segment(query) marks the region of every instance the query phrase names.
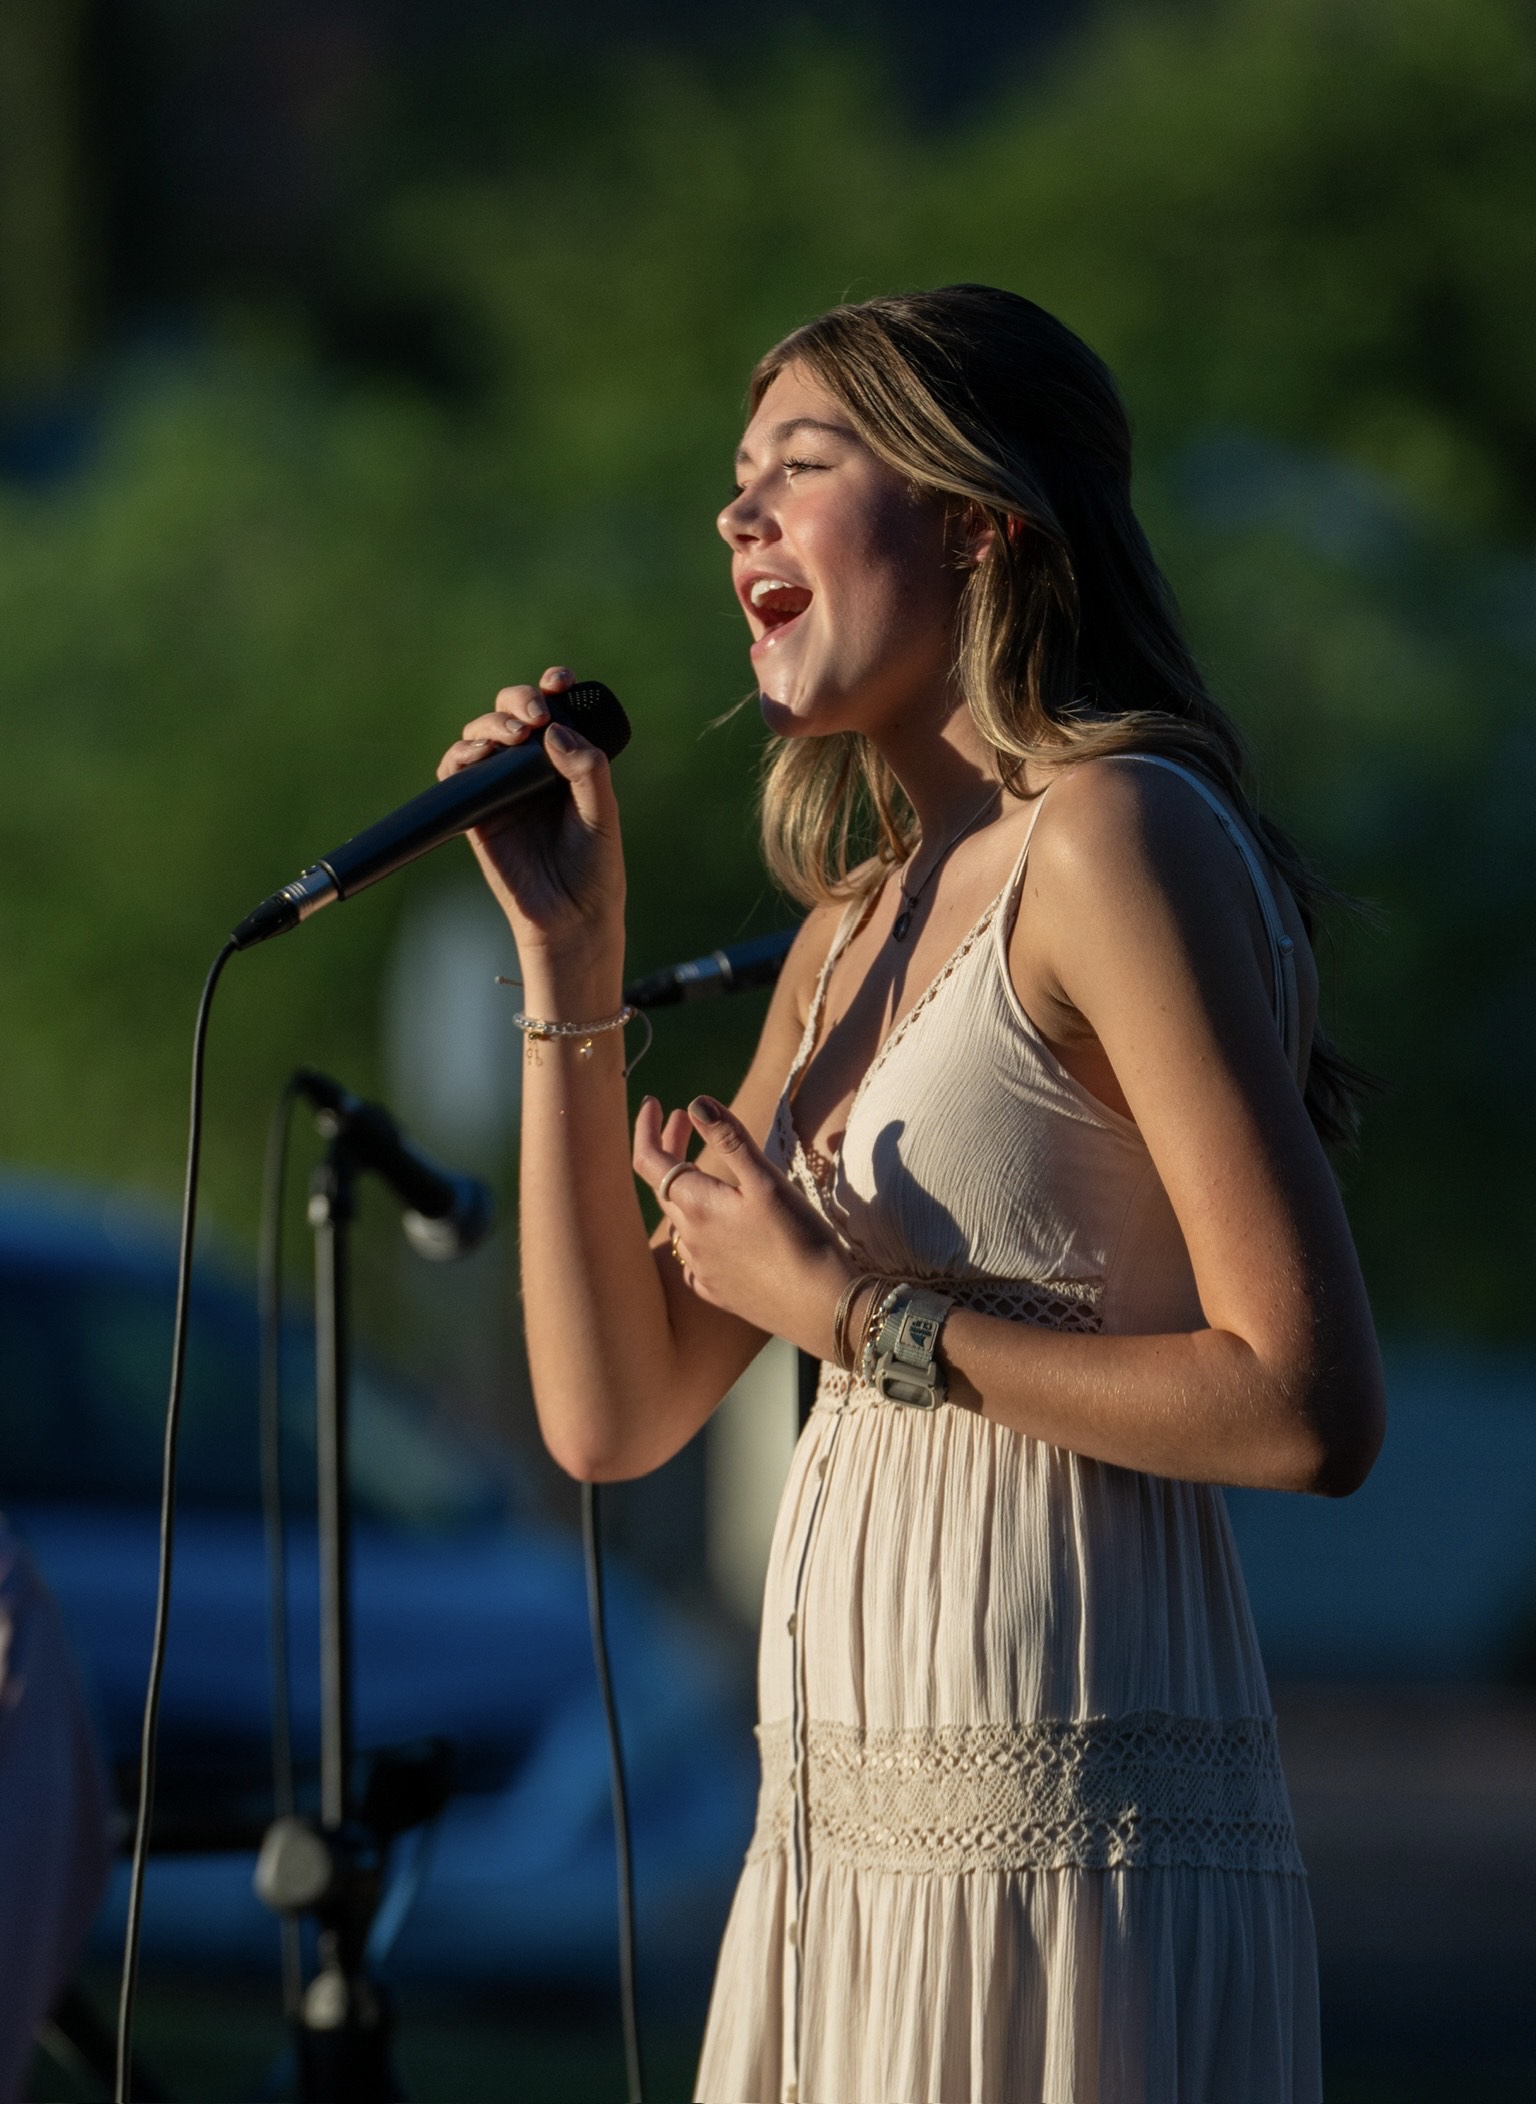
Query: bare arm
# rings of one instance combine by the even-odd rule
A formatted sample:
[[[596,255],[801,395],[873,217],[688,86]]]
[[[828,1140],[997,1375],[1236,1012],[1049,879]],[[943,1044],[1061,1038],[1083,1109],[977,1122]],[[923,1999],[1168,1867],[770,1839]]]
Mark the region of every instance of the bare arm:
[[[1247,881],[1229,845],[1185,787],[1147,769],[1109,764],[1081,770],[1057,784],[1040,826],[1013,948],[1015,977],[1058,1013],[1075,1014],[1102,1047],[1170,1198],[1188,1249],[1208,1328],[1178,1335],[1079,1339],[1037,1330],[1019,1347],[1001,1325],[958,1312],[945,1328],[946,1355],[986,1415],[1053,1443],[1162,1475],[1336,1493],[1358,1487],[1379,1448],[1384,1418],[1382,1377],[1369,1306],[1338,1189],[1285,1060],[1274,1024],[1268,970],[1254,937]]]
[[[529,1362],[541,1430],[554,1459],[578,1478],[607,1479],[640,1475],[662,1464],[696,1432],[765,1340],[759,1327],[692,1294],[663,1234],[649,1242],[632,1170],[622,1037],[607,1031],[584,1054],[577,1039],[525,1042],[520,1195],[522,1281]],[[517,937],[523,977],[522,1006],[530,1016],[577,1023],[613,1015],[622,1000],[624,877],[617,805],[604,756],[584,740],[545,747],[572,792],[564,804],[471,836],[480,864]],[[757,1052],[734,1107],[746,1130],[762,1142],[801,1033],[806,993],[831,936],[824,914],[806,924],[776,989]],[[548,715],[538,689],[522,686],[503,690],[494,713],[474,720],[438,770],[449,774],[529,735]],[[686,1151],[687,1121],[671,1121],[671,1137]],[[540,683],[553,693],[570,680],[558,669]],[[640,1117],[661,1131],[659,1112],[649,1100]],[[705,1152],[703,1163],[728,1178],[728,1165]]]

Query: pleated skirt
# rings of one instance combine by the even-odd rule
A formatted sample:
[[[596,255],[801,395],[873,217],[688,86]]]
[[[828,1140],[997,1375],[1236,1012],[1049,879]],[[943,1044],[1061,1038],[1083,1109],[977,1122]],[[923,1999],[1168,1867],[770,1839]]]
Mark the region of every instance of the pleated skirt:
[[[1316,1958],[1304,1879],[1201,1870],[1138,1869],[915,1875],[811,1867],[792,1977],[787,1859],[759,1858],[746,1866],[724,1939],[696,2091],[700,2104],[1158,2104],[1320,2104]]]

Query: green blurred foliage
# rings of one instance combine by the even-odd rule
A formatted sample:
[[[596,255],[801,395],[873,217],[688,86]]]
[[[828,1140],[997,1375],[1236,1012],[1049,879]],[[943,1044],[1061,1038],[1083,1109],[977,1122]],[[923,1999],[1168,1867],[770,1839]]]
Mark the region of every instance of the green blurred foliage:
[[[5,1158],[173,1190],[180,1165],[187,1043],[200,975],[227,926],[304,860],[412,791],[497,685],[561,659],[612,681],[637,723],[619,774],[632,860],[631,958],[641,968],[777,921],[753,848],[754,712],[712,729],[750,674],[714,530],[751,360],[781,333],[832,300],[902,285],[979,277],[1030,293],[1085,333],[1120,373],[1143,439],[1145,510],[1214,675],[1255,740],[1268,798],[1343,884],[1382,902],[1384,927],[1353,934],[1335,959],[1333,1013],[1391,1086],[1345,1176],[1379,1306],[1389,1322],[1530,1336],[1530,1034],[1533,574],[1512,556],[1536,522],[1536,23],[1516,0],[1230,0],[1114,14],[1036,83],[936,131],[913,128],[865,54],[797,39],[794,59],[733,86],[677,66],[629,62],[587,99],[580,151],[488,151],[486,173],[396,196],[358,236],[352,271],[433,306],[477,384],[453,400],[329,371],[281,317],[224,316],[199,354],[121,376],[93,470],[66,486],[0,497],[0,859],[14,904],[0,926],[6,1057],[0,1136]],[[300,1057],[376,1087],[379,985],[410,892],[454,874],[454,850],[231,969],[213,1030],[209,1195],[217,1215],[249,1223],[265,1105]],[[755,1005],[663,1018],[645,1083],[669,1097],[728,1084],[747,1056]]]

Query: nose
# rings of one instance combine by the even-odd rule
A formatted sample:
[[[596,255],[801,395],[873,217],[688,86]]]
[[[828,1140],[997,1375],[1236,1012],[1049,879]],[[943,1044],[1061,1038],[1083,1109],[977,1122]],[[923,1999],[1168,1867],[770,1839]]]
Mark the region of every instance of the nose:
[[[740,552],[753,544],[776,536],[776,527],[750,486],[744,488],[723,507],[717,517],[716,524],[720,536],[733,551]]]

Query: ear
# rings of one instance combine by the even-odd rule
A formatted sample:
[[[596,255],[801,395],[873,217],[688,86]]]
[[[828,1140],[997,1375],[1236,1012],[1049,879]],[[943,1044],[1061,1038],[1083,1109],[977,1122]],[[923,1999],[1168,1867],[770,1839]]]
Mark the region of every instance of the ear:
[[[968,503],[954,516],[952,531],[952,545],[957,566],[965,571],[978,568],[994,556],[1000,545],[999,527],[993,517],[978,504]],[[1006,528],[1008,542],[1015,542],[1024,529],[1024,520],[1009,514]]]

